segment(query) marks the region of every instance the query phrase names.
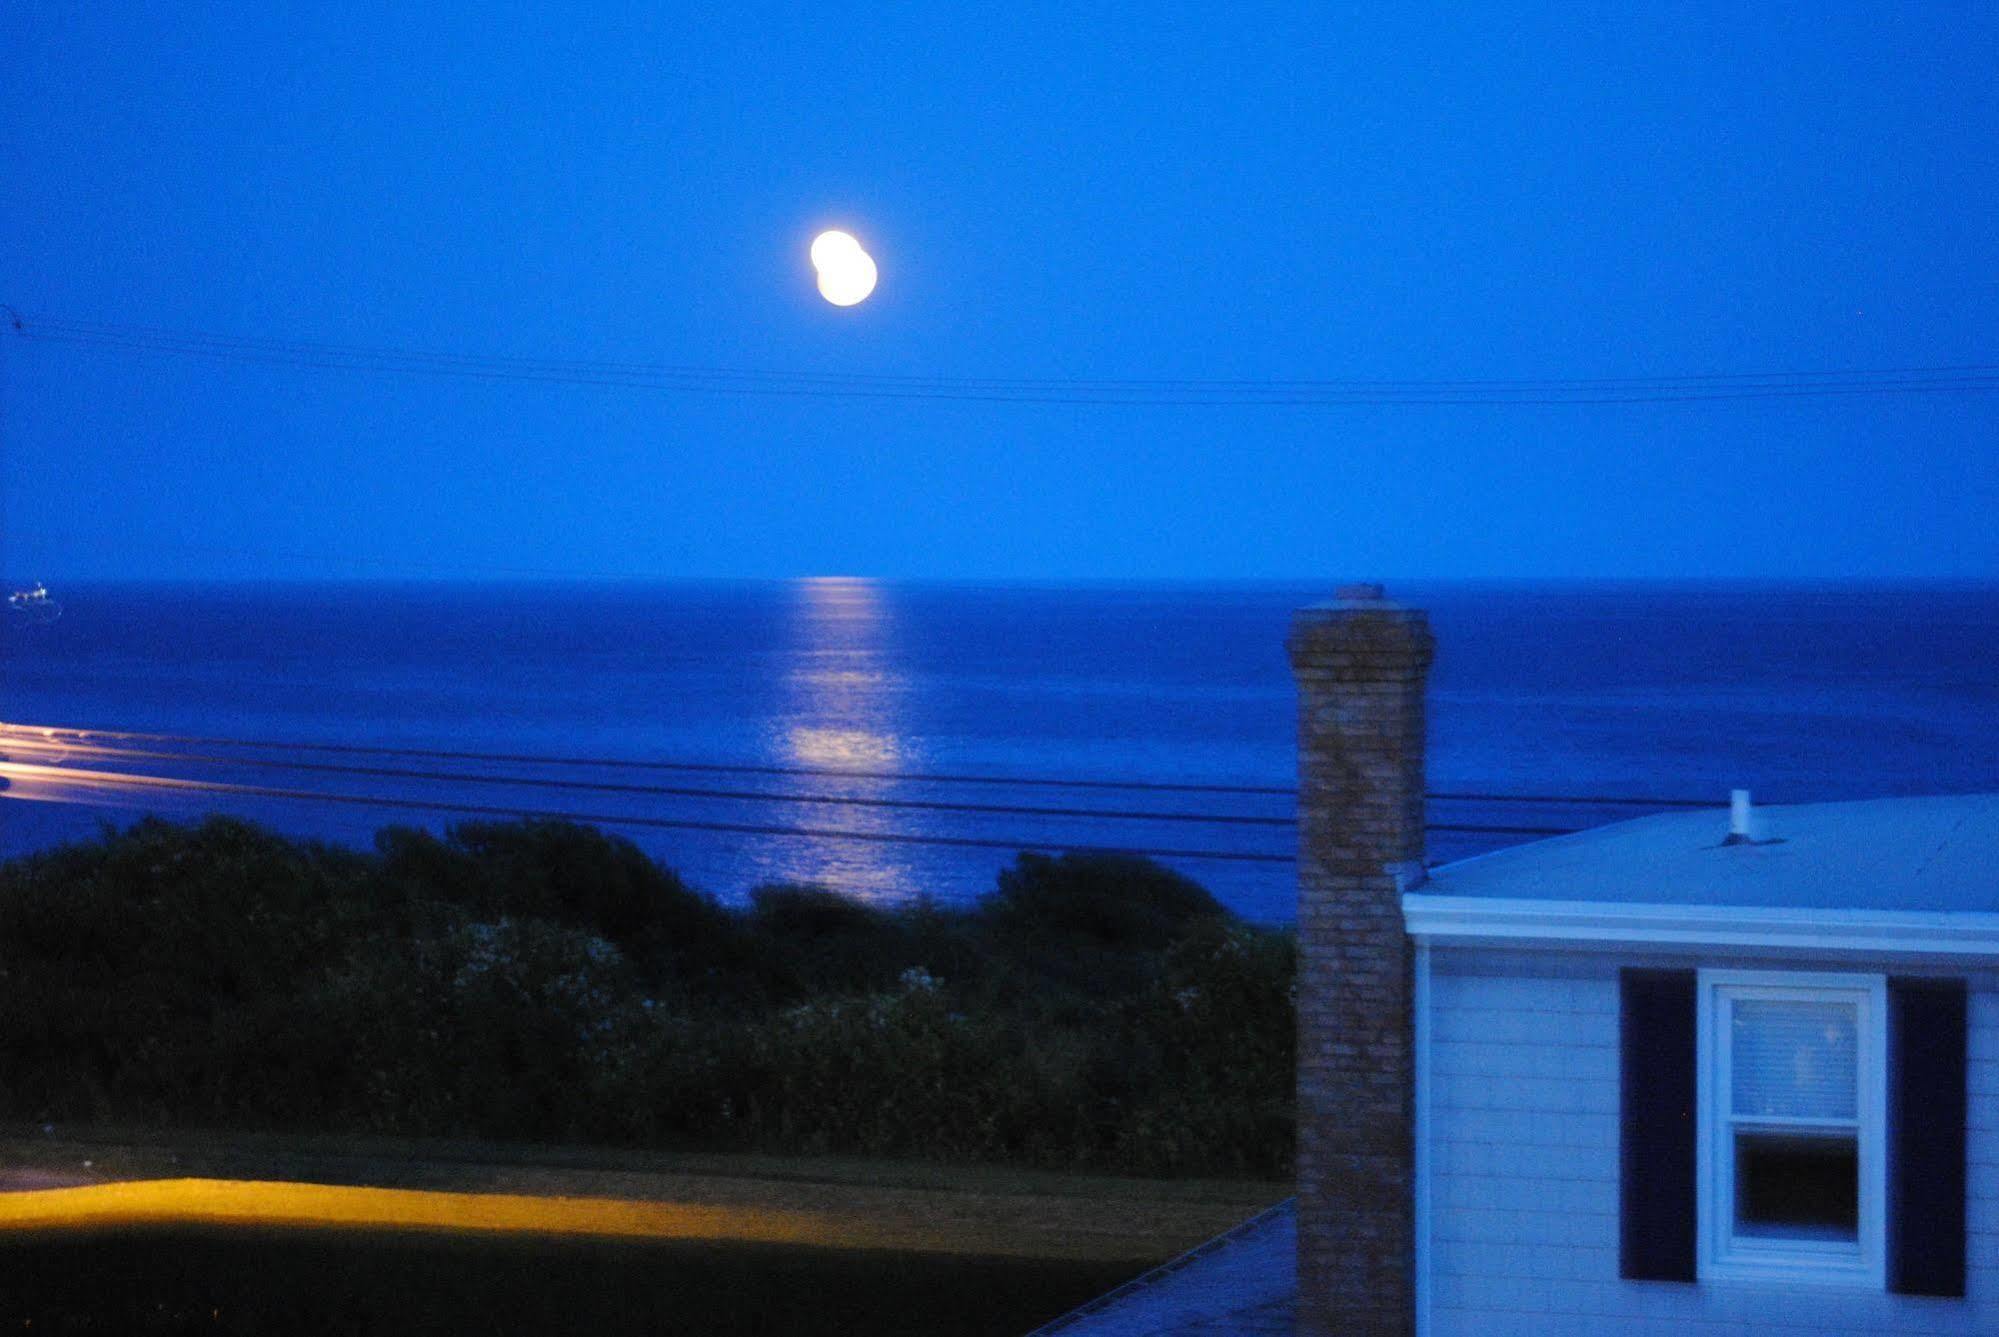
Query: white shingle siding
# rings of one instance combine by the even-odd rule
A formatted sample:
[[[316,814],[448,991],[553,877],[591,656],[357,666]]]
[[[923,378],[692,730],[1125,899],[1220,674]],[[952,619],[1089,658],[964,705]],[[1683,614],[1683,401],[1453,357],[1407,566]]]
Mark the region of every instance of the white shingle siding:
[[[1790,1337],[1893,1333],[1962,1336],[1999,1333],[1999,995],[1989,974],[1970,973],[1966,1299],[1939,1299],[1825,1287],[1637,1282],[1619,1279],[1618,969],[1628,965],[1697,966],[1711,962],[1606,952],[1564,953],[1434,947],[1431,952],[1431,1025],[1428,1055],[1430,1315],[1433,1337],[1559,1337],[1614,1333],[1616,1337],[1704,1337],[1753,1332]],[[1902,973],[1888,963],[1841,961],[1831,968]],[[1728,962],[1732,965],[1806,968],[1801,962]]]

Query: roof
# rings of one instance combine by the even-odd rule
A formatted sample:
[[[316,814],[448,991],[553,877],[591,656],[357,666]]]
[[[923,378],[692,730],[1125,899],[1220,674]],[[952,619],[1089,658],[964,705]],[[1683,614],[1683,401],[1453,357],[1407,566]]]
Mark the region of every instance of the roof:
[[[1296,1325],[1296,1201],[1289,1198],[1219,1236],[1038,1329],[1030,1337],[1155,1337],[1176,1333],[1184,1337],[1289,1337]]]
[[[1542,902],[1581,902],[1678,907],[1999,913],[1999,794],[1974,794],[1757,808],[1754,843],[1724,844],[1730,823],[1726,807],[1648,817],[1519,846],[1432,869],[1416,900],[1443,897]]]

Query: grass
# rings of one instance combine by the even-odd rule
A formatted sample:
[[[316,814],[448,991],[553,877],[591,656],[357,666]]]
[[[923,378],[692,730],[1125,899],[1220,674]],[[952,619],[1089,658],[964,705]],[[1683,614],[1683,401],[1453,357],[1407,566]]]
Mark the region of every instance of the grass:
[[[1252,1181],[1164,1181],[850,1159],[609,1152],[602,1149],[459,1142],[143,1134],[104,1128],[86,1134],[0,1136],[0,1182],[44,1190],[0,1196],[0,1330],[41,1332],[366,1333],[1022,1333],[1235,1223],[1284,1194],[1281,1185]],[[115,1229],[85,1209],[52,1229],[47,1204],[102,1202],[122,1194],[151,1204]],[[615,1218],[671,1221],[656,1237],[613,1237],[587,1224],[594,1203]],[[323,1203],[365,1201],[376,1225],[355,1229],[351,1215]],[[241,1205],[268,1189],[284,1204],[265,1218]],[[237,1203],[229,1225],[210,1208],[218,1199]],[[54,1183],[96,1185],[65,1197]],[[5,1228],[10,1208],[19,1219],[33,1228]]]
[[[0,1274],[11,1297],[0,1309],[0,1325],[14,1331],[254,1334],[605,1334],[1019,1334],[1126,1280],[1136,1269],[1126,1264],[714,1242],[645,1242],[338,1231],[277,1231],[183,1227],[66,1235],[0,1242]]]

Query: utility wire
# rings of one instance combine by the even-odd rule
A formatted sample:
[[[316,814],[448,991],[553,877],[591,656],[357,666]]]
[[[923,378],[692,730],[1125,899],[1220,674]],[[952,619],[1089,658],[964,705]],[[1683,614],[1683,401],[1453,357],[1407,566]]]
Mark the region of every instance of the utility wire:
[[[462,750],[374,747],[361,745],[246,739],[16,724],[0,728],[85,742],[98,738],[202,746],[225,746],[348,755],[413,757],[454,761],[778,776],[988,785],[1006,787],[1043,787],[1196,793],[1216,793],[1293,797],[1296,790],[1285,787],[1070,778],[875,771],[850,769],[479,752]]]
[[[573,822],[599,826],[681,830],[909,845],[1016,850],[1052,850],[1081,853],[1138,854],[1150,857],[1281,864],[1294,864],[1296,855],[1207,849],[1147,848],[1042,841],[936,836],[580,812],[317,791],[38,767],[34,769],[39,778],[60,778],[80,783],[104,783],[120,788],[136,787],[278,799],[384,809]]]
[[[406,757],[470,762],[822,778],[965,784],[1026,788],[1041,787],[1187,793],[1204,793],[1295,798],[1298,792],[1292,787],[1067,777],[880,771],[620,758],[587,757],[374,746],[20,724],[0,725],[0,744],[10,732],[31,740],[67,739],[86,744],[99,739],[160,744],[229,747],[342,755]],[[1425,798],[1442,802],[1523,803],[1545,806],[1628,806],[1652,808],[1718,808],[1719,801],[1670,797],[1519,794],[1452,791],[1426,793]]]
[[[1123,846],[1014,839],[939,836],[710,821],[425,800],[183,779],[179,778],[34,766],[36,778],[103,784],[116,788],[148,788],[389,809],[572,822],[600,826],[635,827],[947,847],[1137,854],[1150,857],[1292,864],[1296,855],[1244,851]],[[1523,826],[1436,826],[1428,829],[1485,834],[1567,835],[1579,829]],[[0,772],[21,767],[0,762]]]
[[[1613,377],[1545,379],[1435,379],[1401,380],[1370,378],[1296,379],[1244,378],[1222,379],[1177,378],[1099,379],[970,378],[860,372],[792,372],[601,360],[564,360],[442,353],[346,344],[196,333],[144,326],[38,317],[32,332],[10,307],[0,305],[12,318],[13,329],[25,337],[48,337],[52,332],[84,337],[151,339],[250,351],[284,352],[301,351],[323,356],[378,357],[446,365],[499,365],[521,369],[590,370],[624,374],[657,374],[834,384],[967,385],[990,388],[1158,389],[1162,388],[1351,389],[1418,388],[1553,389],[1573,386],[1653,388],[1684,383],[1732,383],[1999,373],[1999,363],[1837,370],[1796,370],[1747,373],[1697,373],[1657,377]]]
[[[1718,808],[1727,805],[1714,800],[1627,795],[1615,796],[1575,796],[1464,792],[1431,792],[1424,795],[1427,800],[1451,802],[1508,802],[1552,806],[1603,807],[1622,807],[1703,809]]]
[[[1112,810],[1087,808],[891,799],[581,781],[517,775],[499,775],[452,771],[428,771],[163,751],[110,748],[91,760],[159,760],[303,772],[511,787],[753,802],[770,802],[881,809],[916,810],[976,814],[1296,828],[1296,817],[1144,810]],[[1491,834],[1568,834],[1575,828],[1429,823],[1430,830]]]
[[[1510,380],[1097,380],[908,377],[855,373],[809,373],[584,360],[482,356],[264,338],[247,338],[51,318],[21,319],[12,326],[16,335],[45,342],[314,370],[450,376],[488,381],[519,381],[677,392],[795,397],[957,401],[1092,406],[1322,407],[1408,405],[1605,405],[1880,395],[1988,393],[1999,389],[1999,364],[1976,363],[1914,368],[1701,374],[1676,377]]]
[[[142,759],[372,777],[653,796],[985,814],[1293,827],[1296,819],[1290,817],[1165,811],[1125,810],[860,797],[621,783],[446,771],[430,771],[134,749],[103,749],[106,760]]]
[[[7,489],[0,484],[0,577],[12,574],[8,562],[8,549],[14,538],[12,527],[8,522]],[[5,413],[6,407],[5,358],[0,358],[0,480],[6,476],[6,456]],[[0,302],[0,319],[6,323],[0,333],[11,332],[17,335],[23,331],[23,323],[17,311],[9,305]]]
[[[680,374],[609,373],[551,368],[519,368],[403,361],[391,358],[336,359],[304,354],[279,355],[163,341],[37,334],[42,342],[119,348],[128,351],[181,354],[294,369],[441,375],[492,382],[528,382],[674,392],[827,399],[947,401],[1090,407],[1264,407],[1473,406],[1597,406],[1889,395],[1986,393],[1999,389],[1999,378],[1962,376],[1731,386],[1670,385],[1653,391],[1585,392],[1583,387],[1569,386],[1548,392],[1429,389],[1323,389],[1305,392],[1268,387],[1230,392],[985,389],[966,384],[943,384],[929,388],[816,385]]]

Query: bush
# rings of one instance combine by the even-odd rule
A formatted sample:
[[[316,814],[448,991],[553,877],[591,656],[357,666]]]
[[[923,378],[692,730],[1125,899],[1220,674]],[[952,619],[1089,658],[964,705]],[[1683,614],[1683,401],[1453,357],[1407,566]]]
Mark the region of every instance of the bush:
[[[1218,919],[1228,913],[1206,890],[1188,878],[1139,855],[1066,853],[1055,857],[1023,851],[1012,868],[1001,872],[996,893],[984,902],[985,916],[994,924],[1027,937],[1073,945],[1125,950],[1161,950],[1196,921]]]
[[[1037,1009],[1048,1020],[1078,1022],[1092,1006],[1141,990],[1158,969],[1160,952],[1194,925],[1225,918],[1228,912],[1194,881],[1141,856],[1115,854],[1066,854],[1054,857],[1025,851],[999,877],[997,890],[982,901],[975,916],[1004,972],[997,1001],[1006,1006]]]
[[[740,912],[716,905],[624,841],[562,823],[468,824],[439,836],[392,827],[367,855],[283,839],[244,823],[216,818],[190,827],[152,821],[0,867],[0,1117],[539,1139],[611,1139],[666,1146],[927,1156],[1166,1173],[1284,1171],[1291,1143],[1291,940],[1238,923],[1192,881],[1137,857],[1023,855],[973,909],[878,908],[814,887],[761,887]]]
[[[148,1118],[223,1117],[260,1105],[253,1085],[272,1067],[287,1064],[282,1023],[292,987],[338,954],[357,912],[367,865],[356,856],[316,844],[290,843],[242,822],[214,817],[192,828],[151,820],[64,849],[0,865],[0,1006],[11,1020],[0,1032],[0,1071],[8,1072],[7,1098],[13,1113],[44,1118],[143,1111]]]
[[[1115,1157],[1121,1163],[1167,1169],[1218,1167],[1240,1172],[1278,1174],[1288,1168],[1294,1115],[1295,1020],[1293,998],[1295,951],[1292,939],[1225,922],[1208,921],[1173,946],[1155,985],[1130,1010],[1138,1047],[1159,1065],[1134,1098],[1134,1116]]]
[[[540,919],[599,936],[614,944],[653,979],[698,982],[712,969],[741,957],[738,928],[732,916],[710,898],[687,887],[677,874],[656,864],[628,840],[570,822],[531,820],[508,823],[475,822],[451,826],[442,839],[417,829],[389,827],[376,838],[383,874],[403,900],[438,900],[489,921],[504,917]]]
[[[858,994],[888,990],[910,966],[927,966],[925,946],[912,917],[884,911],[818,886],[767,885],[753,890],[746,918],[754,957],[761,965],[773,1001],[787,1003],[827,994]]]

